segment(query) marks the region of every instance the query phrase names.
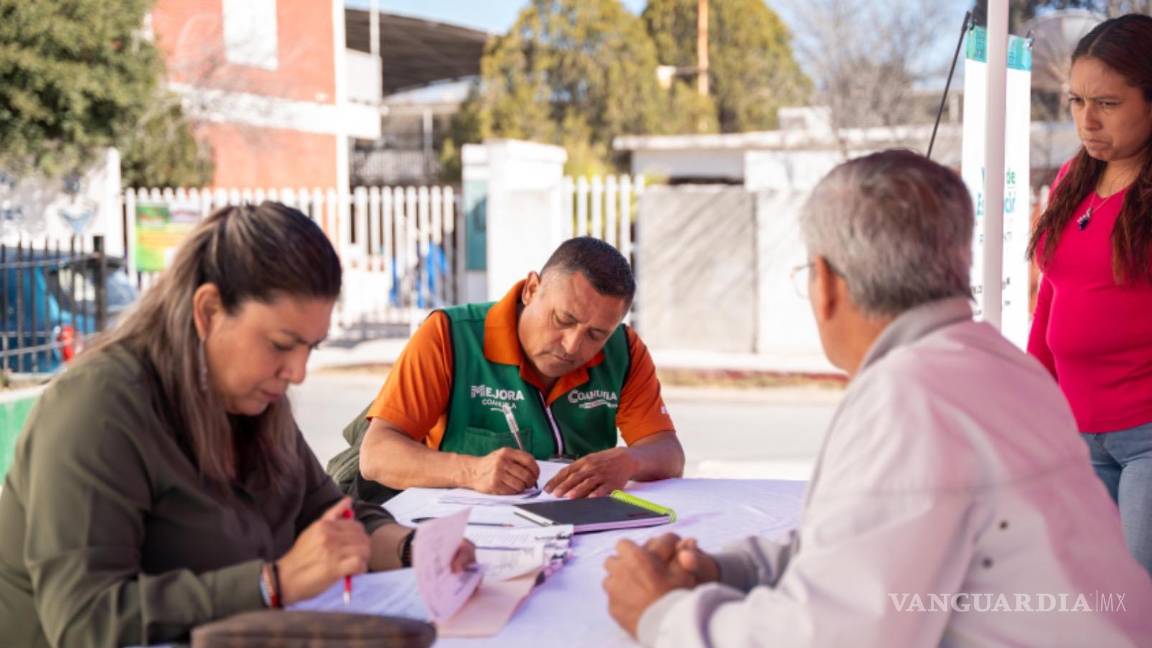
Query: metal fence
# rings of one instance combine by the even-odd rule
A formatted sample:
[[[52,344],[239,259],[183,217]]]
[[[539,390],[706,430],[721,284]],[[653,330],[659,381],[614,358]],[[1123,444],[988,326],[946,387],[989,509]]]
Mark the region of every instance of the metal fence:
[[[119,264],[109,261],[104,252],[104,238],[96,235],[87,241],[76,237],[66,240],[33,242],[18,240],[10,245],[0,245],[0,301],[3,305],[3,329],[0,333],[0,370],[16,373],[47,373],[55,370],[64,362],[71,359],[89,337],[105,329],[109,321],[109,277]],[[124,275],[114,300],[116,306],[126,305],[135,299],[135,295],[122,293],[127,280]]]
[[[121,197],[125,259],[105,256],[102,237],[53,241],[10,241],[0,252],[5,329],[0,337],[0,368],[16,372],[53,371],[74,354],[86,338],[106,327],[121,309],[153,284],[158,274],[137,268],[139,210],[160,205],[196,220],[224,205],[275,200],[300,209],[323,228],[342,258],[345,270],[345,288],[334,315],[332,337],[348,339],[407,335],[433,308],[458,303],[462,295],[464,233],[458,192],[451,186],[407,187],[358,187],[346,192],[314,188],[196,189],[128,189]],[[556,213],[540,214],[540,218],[559,218],[563,236],[590,235],[608,240],[630,258],[633,252],[636,203],[645,186],[640,178],[626,175],[588,178],[563,178]]]

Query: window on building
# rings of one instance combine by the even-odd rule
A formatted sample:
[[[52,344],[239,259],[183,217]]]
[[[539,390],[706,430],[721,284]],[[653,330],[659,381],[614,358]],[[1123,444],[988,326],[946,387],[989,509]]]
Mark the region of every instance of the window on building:
[[[274,70],[278,68],[277,0],[222,0],[223,24],[226,58],[229,63]]]

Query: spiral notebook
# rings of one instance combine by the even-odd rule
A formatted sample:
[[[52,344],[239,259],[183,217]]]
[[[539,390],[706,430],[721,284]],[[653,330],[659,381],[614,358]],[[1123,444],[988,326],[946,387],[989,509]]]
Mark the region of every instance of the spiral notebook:
[[[517,504],[514,508],[517,515],[542,526],[573,524],[575,534],[608,530],[654,526],[674,522],[677,516],[673,510],[618,490],[606,497],[548,501]]]

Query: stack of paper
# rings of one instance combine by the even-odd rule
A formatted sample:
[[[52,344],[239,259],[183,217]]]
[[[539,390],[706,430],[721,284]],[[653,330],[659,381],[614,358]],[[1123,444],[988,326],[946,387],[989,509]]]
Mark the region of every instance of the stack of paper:
[[[573,531],[572,525],[557,525],[546,527],[514,528],[502,528],[469,526],[465,536],[476,545],[477,562],[481,566],[485,582],[509,580],[540,569],[545,576],[551,574],[562,566],[570,554]]]

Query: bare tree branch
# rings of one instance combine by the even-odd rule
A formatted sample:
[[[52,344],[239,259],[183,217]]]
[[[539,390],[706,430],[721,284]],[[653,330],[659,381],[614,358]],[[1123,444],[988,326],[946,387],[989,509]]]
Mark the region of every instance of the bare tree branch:
[[[818,102],[828,106],[834,133],[846,128],[891,127],[921,122],[925,119],[924,107],[914,98],[926,81],[940,77],[946,70],[946,63],[929,60],[932,48],[940,34],[947,32],[946,17],[933,0],[900,0],[878,7],[877,3],[860,0],[793,0],[793,12],[797,21],[797,49],[808,64],[817,84],[816,95]],[[841,140],[841,152],[847,155],[846,144]]]

